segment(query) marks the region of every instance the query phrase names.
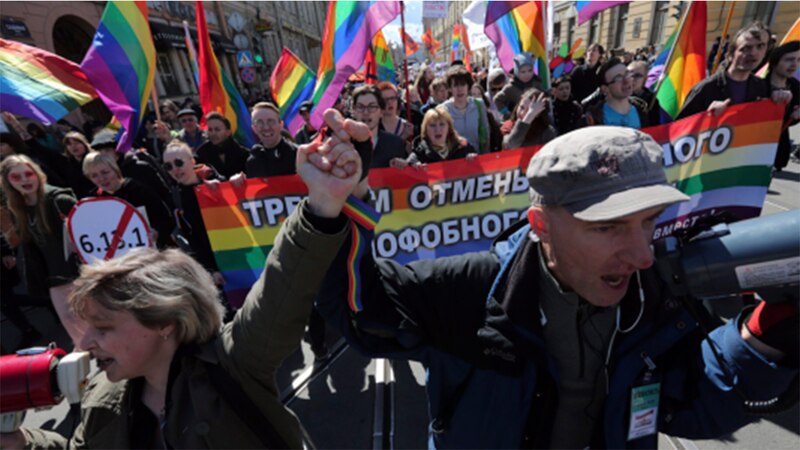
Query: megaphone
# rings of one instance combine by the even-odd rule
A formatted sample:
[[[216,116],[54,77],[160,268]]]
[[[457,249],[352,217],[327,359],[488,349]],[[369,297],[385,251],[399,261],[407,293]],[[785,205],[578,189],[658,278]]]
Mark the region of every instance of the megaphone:
[[[90,370],[90,356],[88,352],[67,353],[51,344],[46,347],[37,347],[21,350],[14,354],[0,356],[0,432],[11,432],[18,429],[24,417],[25,411],[29,409],[50,407],[59,404],[65,397],[70,404],[80,402]]]
[[[674,235],[654,242],[655,268],[673,296],[685,296],[701,299],[716,298],[756,291],[761,298],[768,302],[800,301],[800,209],[733,223],[719,223],[685,240]]]

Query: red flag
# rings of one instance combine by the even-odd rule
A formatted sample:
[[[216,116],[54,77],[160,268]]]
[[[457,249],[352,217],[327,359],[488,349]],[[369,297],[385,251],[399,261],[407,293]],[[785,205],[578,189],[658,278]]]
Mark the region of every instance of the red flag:
[[[403,39],[405,46],[405,50],[406,56],[410,56],[417,52],[420,48],[419,44],[410,36],[403,30]]]
[[[423,43],[430,54],[435,56],[436,51],[438,50],[441,45],[439,41],[433,38],[432,32],[430,28],[423,34],[422,39]]]
[[[364,80],[366,84],[377,84],[378,80],[377,73],[377,66],[373,50],[371,46],[370,46],[367,51],[365,62],[364,76]]]

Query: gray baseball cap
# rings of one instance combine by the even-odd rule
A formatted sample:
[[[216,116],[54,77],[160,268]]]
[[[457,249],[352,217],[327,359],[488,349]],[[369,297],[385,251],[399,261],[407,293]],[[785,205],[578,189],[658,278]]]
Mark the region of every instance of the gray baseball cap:
[[[576,218],[587,221],[602,221],[615,219],[654,207],[686,201],[690,198],[667,183],[662,161],[662,148],[648,135],[632,128],[611,126],[590,126],[568,133],[549,142],[531,158],[526,174],[529,182],[531,200],[533,204],[564,207]]]

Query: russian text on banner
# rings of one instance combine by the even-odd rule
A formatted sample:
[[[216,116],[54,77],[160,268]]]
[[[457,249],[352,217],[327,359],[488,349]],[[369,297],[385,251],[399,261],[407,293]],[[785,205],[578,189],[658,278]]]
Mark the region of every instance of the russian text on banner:
[[[425,169],[371,169],[369,176],[376,200],[375,205],[382,218],[376,230],[372,251],[378,256],[392,258],[402,263],[487,249],[494,238],[518,220],[524,220],[529,201],[525,169],[538,146],[478,156],[474,161],[460,160],[428,165]],[[783,113],[782,106],[768,101],[732,106],[719,117],[700,114],[666,125],[645,129],[662,147],[668,180],[690,196],[690,201],[669,207],[658,220],[653,238],[665,237],[678,229],[692,226],[702,215],[727,211],[742,219],[758,216],[767,193]],[[296,175],[259,180],[248,180],[243,188],[235,188],[223,182],[217,192],[198,186],[196,192],[218,265],[226,280],[225,288],[233,304],[238,306],[259,275],[282,222],[306,194],[305,186]]]

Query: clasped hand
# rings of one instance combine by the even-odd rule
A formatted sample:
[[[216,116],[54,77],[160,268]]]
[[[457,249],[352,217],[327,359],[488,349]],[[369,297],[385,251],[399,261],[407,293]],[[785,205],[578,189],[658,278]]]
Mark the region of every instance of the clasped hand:
[[[370,139],[370,131],[365,124],[344,118],[336,109],[327,109],[324,114],[324,120],[331,133],[320,143],[316,142],[300,146],[297,152],[296,164],[297,172],[308,188],[309,193],[308,197],[309,207],[313,213],[321,217],[334,217],[338,216],[348,196],[358,187],[362,168],[361,159],[353,144],[355,142],[363,142]]]

